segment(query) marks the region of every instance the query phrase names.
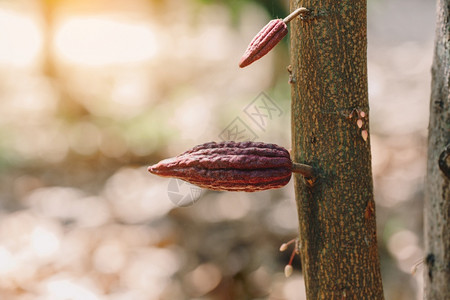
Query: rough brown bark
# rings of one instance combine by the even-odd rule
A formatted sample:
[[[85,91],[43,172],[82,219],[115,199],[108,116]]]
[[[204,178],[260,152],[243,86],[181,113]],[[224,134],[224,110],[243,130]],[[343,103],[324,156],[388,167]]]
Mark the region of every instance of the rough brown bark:
[[[450,28],[450,0],[438,0],[437,11],[437,22],[434,59],[432,70],[432,86],[430,106],[429,134],[428,139],[428,156],[426,190],[425,211],[425,251],[426,255],[425,262],[425,299],[450,299],[450,186],[449,182],[450,154]]]
[[[361,130],[368,130],[367,52],[366,27],[366,0],[346,1],[342,0],[302,1],[291,0],[291,12],[301,5],[311,10],[311,15],[302,21],[299,17],[291,23],[292,138],[293,161],[309,164],[316,168],[319,178],[313,185],[299,176],[295,175],[295,187],[299,218],[302,270],[305,278],[307,299],[384,299],[379,265],[371,165],[370,138],[365,141]],[[357,126],[355,109],[361,109],[366,115],[362,129]]]

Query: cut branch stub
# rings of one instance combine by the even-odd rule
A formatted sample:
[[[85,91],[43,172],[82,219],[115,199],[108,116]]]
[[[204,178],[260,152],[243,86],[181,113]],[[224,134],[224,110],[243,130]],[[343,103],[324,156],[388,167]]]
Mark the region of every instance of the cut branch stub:
[[[280,188],[287,184],[291,177],[293,166],[289,153],[286,149],[278,145],[259,142],[229,142],[210,142],[197,146],[173,158],[164,160],[148,168],[149,172],[161,176],[178,178],[207,189],[223,191],[239,191],[252,192],[270,189]]]

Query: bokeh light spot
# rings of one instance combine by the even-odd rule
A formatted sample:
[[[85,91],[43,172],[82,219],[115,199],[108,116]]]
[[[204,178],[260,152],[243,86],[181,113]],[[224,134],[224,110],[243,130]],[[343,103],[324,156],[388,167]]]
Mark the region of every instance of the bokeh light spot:
[[[115,18],[111,16],[79,16],[75,17],[70,17],[63,21],[57,29],[54,44],[56,55],[65,61],[70,63],[89,66],[100,66],[131,63],[137,63],[151,59],[157,53],[156,41],[155,36],[151,28],[148,24],[143,24],[127,22]]]
[[[42,32],[40,31],[38,22],[27,16],[16,12],[0,9],[0,46],[0,65],[3,64],[15,67],[24,67],[33,63],[36,59],[42,47]]]

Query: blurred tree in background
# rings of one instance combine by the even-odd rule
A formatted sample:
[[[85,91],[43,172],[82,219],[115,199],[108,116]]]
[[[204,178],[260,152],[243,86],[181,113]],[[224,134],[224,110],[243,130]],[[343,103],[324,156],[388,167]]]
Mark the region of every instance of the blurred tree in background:
[[[450,1],[446,0],[438,1],[435,46],[434,58],[432,72],[432,85],[430,105],[430,120],[429,124],[427,173],[425,211],[425,249],[426,253],[424,274],[426,283],[425,294],[425,299],[445,299],[450,298],[450,180],[450,62]]]

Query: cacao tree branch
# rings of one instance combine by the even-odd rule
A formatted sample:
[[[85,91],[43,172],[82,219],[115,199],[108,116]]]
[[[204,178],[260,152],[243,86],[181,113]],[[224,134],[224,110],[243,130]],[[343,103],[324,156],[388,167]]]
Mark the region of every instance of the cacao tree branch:
[[[298,208],[302,270],[305,279],[307,299],[384,299],[380,272],[376,233],[376,225],[371,164],[369,125],[369,110],[365,109],[360,119],[343,116],[340,112],[350,109],[349,113],[368,106],[367,77],[366,0],[308,0],[302,1],[290,0],[291,12],[302,5],[312,12],[306,19],[297,18],[291,21],[291,76],[296,79],[291,81],[292,111],[292,161],[305,162],[312,166],[320,179],[314,186],[309,185],[300,176],[294,176],[295,191]]]

